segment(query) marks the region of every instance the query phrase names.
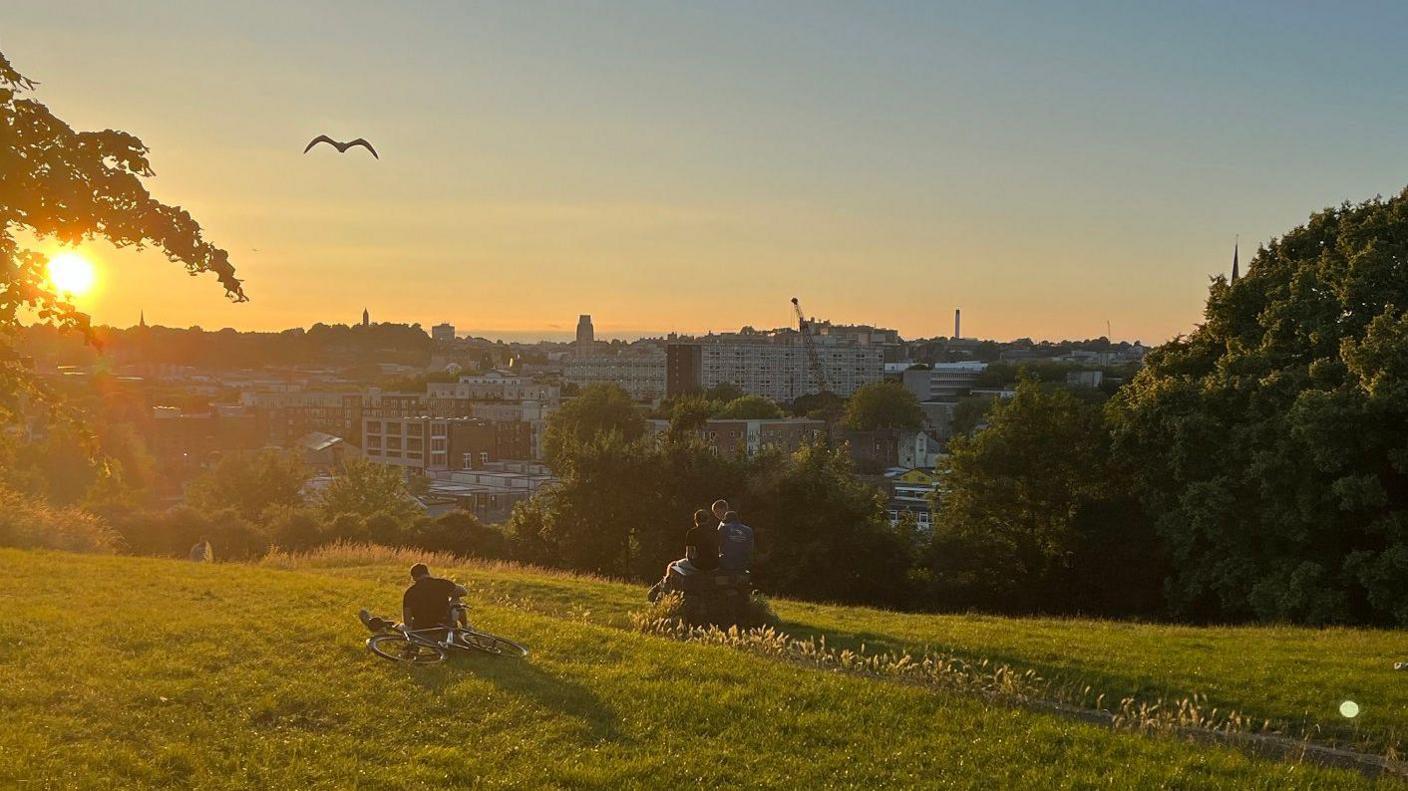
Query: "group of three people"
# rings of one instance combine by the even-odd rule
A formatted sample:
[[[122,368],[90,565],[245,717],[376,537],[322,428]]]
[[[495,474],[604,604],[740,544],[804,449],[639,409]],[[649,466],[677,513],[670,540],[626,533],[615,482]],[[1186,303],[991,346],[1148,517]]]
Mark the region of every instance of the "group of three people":
[[[739,515],[725,499],[715,501],[708,510],[700,509],[694,513],[693,526],[687,531],[685,539],[685,557],[668,565],[666,569],[666,577],[675,574],[685,576],[718,570],[733,574],[741,574],[750,571],[754,546],[754,531],[740,520]]]

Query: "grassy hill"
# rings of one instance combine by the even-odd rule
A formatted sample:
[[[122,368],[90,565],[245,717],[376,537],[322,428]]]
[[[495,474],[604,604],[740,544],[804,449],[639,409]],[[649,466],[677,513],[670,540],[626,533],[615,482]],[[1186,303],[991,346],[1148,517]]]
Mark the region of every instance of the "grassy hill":
[[[395,612],[407,559],[387,553],[340,552],[313,559],[274,558],[263,567],[0,550],[0,787],[403,788],[448,787],[880,787],[1359,788],[1373,784],[1356,773],[1248,757],[1234,750],[1112,729],[991,703],[976,696],[809,668],[723,646],[686,643],[630,631],[628,614],[641,606],[639,587],[491,565],[437,570],[470,584],[477,622],[527,643],[534,651],[526,662],[475,656],[415,671],[376,659],[365,651],[356,608]],[[1204,693],[1252,715],[1308,722],[1353,738],[1391,745],[1408,723],[1407,679],[1385,668],[1395,655],[1408,656],[1408,640],[1398,633],[1347,630],[1239,629],[1202,630],[1105,623],[900,615],[780,601],[775,606],[789,627],[843,644],[943,649],[1000,660],[1117,695]],[[1334,719],[1339,701],[1356,696],[1364,712],[1348,730]]]

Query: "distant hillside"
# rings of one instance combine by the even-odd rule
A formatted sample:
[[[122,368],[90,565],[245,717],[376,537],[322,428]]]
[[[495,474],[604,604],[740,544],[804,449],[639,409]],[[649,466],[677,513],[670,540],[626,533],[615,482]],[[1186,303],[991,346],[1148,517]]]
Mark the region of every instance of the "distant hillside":
[[[473,657],[415,671],[374,658],[365,651],[356,608],[395,613],[405,571],[403,557],[345,556],[295,562],[277,557],[264,567],[0,550],[0,703],[8,715],[0,739],[0,787],[396,788],[463,787],[665,788],[680,787],[1009,787],[1350,788],[1370,785],[1360,774],[1246,757],[1237,751],[1104,728],[987,702],[980,697],[809,668],[739,650],[639,634],[627,627],[642,591],[616,583],[501,567],[435,569],[470,584],[478,622],[530,645],[534,653],[525,661]],[[776,609],[799,635],[825,633],[833,645],[945,648],[1108,687],[1108,693],[1206,694],[1255,716],[1324,719],[1350,694],[1362,699],[1361,732],[1388,744],[1408,721],[1408,683],[1382,668],[1408,642],[1395,633],[1274,629],[1180,629],[1104,623],[894,615],[859,609],[780,602]]]

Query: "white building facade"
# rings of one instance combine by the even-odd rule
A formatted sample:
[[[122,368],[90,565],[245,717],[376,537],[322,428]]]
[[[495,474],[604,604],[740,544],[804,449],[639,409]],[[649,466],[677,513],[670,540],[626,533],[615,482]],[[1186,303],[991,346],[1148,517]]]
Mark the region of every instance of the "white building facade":
[[[654,350],[647,352],[630,352],[612,356],[572,356],[564,361],[563,380],[580,388],[598,384],[610,384],[618,386],[637,401],[651,401],[664,397],[666,389],[666,357],[663,351]]]

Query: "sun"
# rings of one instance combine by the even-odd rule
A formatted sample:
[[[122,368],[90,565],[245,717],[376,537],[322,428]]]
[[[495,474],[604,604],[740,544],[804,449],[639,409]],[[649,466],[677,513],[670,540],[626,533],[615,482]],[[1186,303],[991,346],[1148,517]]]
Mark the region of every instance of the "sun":
[[[91,262],[78,253],[69,251],[60,253],[50,258],[48,265],[49,279],[56,291],[65,296],[81,297],[91,290],[96,280],[95,268]]]

